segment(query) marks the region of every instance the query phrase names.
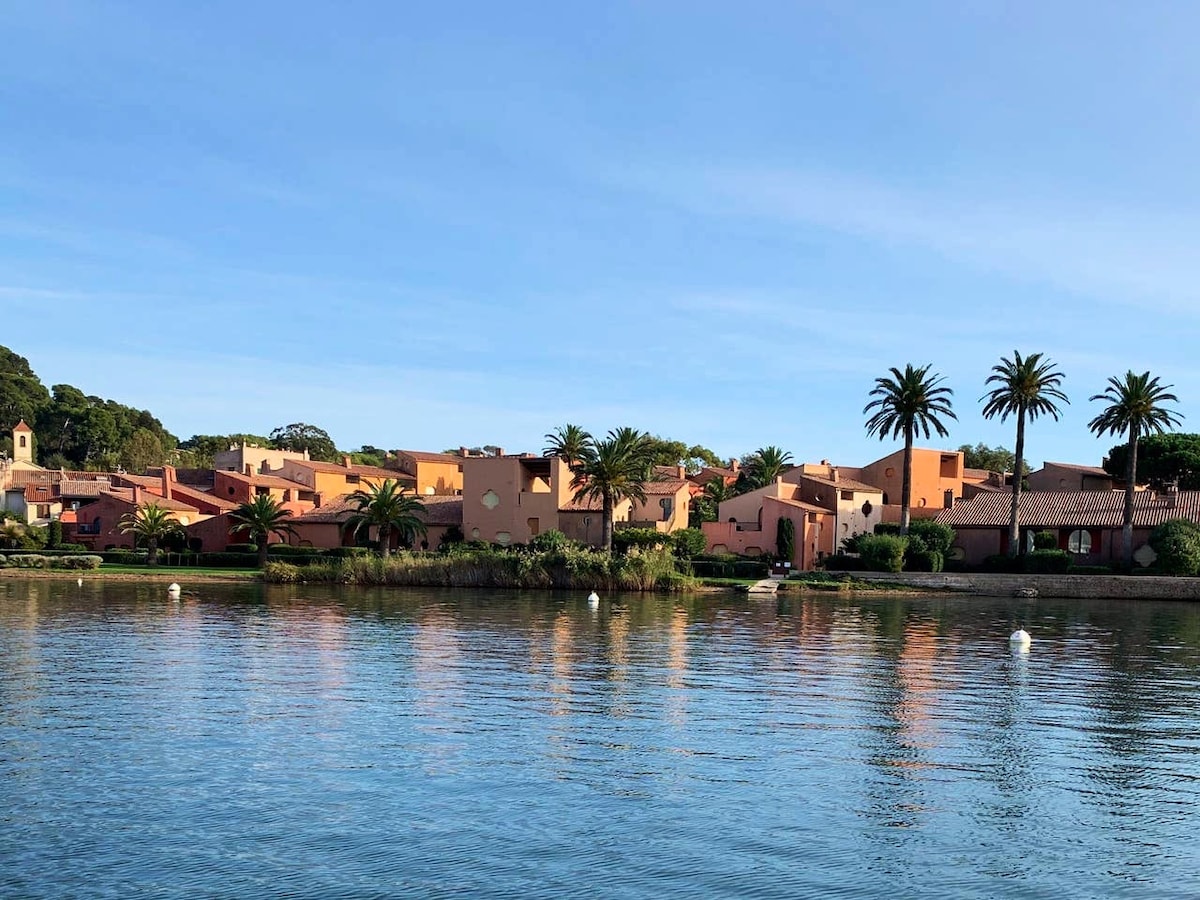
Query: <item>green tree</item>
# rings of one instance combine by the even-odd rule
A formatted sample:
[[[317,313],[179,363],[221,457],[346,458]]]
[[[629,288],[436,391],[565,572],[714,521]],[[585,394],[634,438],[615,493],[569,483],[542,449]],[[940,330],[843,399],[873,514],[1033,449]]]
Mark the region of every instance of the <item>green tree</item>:
[[[270,445],[276,449],[297,452],[307,451],[311,459],[320,461],[335,462],[341,457],[329,433],[319,427],[303,423],[294,423],[276,428],[270,434]]]
[[[700,445],[694,445],[688,449],[688,472],[693,474],[705,466],[713,468],[720,468],[725,466],[725,460],[716,455],[712,450]]]
[[[586,450],[593,440],[592,435],[578,425],[568,423],[545,435],[546,445],[543,450],[543,457],[556,457],[563,460],[573,470],[583,457]]]
[[[1136,483],[1150,484],[1160,489],[1172,484],[1184,491],[1200,490],[1200,434],[1174,433],[1166,433],[1140,437],[1137,448],[1137,460]],[[1125,478],[1128,461],[1128,445],[1123,443],[1110,448],[1104,462],[1105,471],[1117,478]]]
[[[1164,404],[1178,402],[1178,397],[1169,392],[1172,385],[1160,385],[1158,377],[1151,377],[1149,370],[1139,376],[1130,370],[1122,377],[1110,377],[1105,392],[1091,396],[1090,401],[1101,401],[1108,404],[1089,424],[1089,429],[1098,436],[1127,434],[1128,456],[1125,477],[1125,497],[1122,535],[1123,551],[1123,564],[1127,570],[1133,567],[1133,504],[1136,482],[1138,441],[1142,435],[1159,434],[1178,426],[1182,420],[1180,415],[1165,408]]]
[[[791,518],[780,517],[777,524],[777,558],[782,561],[789,561],[793,558],[795,547],[795,527]]]
[[[904,444],[900,534],[907,535],[910,520],[913,442],[916,434],[921,433],[927,440],[933,431],[943,438],[949,434],[940,417],[956,419],[949,399],[954,391],[941,385],[942,377],[929,372],[931,365],[918,367],[908,364],[903,372],[894,367],[890,369],[891,377],[878,377],[869,395],[875,398],[864,407],[863,415],[871,414],[866,423],[867,434],[878,436],[881,440],[903,436]]]
[[[16,549],[22,546],[23,541],[26,535],[26,526],[18,521],[12,520],[0,520],[0,542],[7,549]]]
[[[985,419],[991,419],[998,415],[1002,423],[1011,415],[1016,418],[1015,470],[1023,469],[1026,420],[1032,421],[1045,414],[1058,421],[1061,411],[1055,402],[1070,403],[1060,386],[1064,377],[1049,359],[1043,359],[1042,353],[1034,353],[1024,358],[1015,349],[1011,359],[1002,357],[999,365],[994,366],[985,384],[995,386],[980,400],[985,403],[982,412]],[[1008,554],[1014,557],[1022,550],[1019,535],[1019,503],[1023,478],[1013,475]]]
[[[958,451],[964,454],[964,467],[1002,473],[1014,472],[1015,457],[1013,453],[1002,446],[990,447],[981,442],[973,446],[969,444],[964,444],[958,447]],[[1029,474],[1025,471],[1021,474]]]
[[[792,454],[774,445],[768,445],[755,451],[744,459],[742,470],[739,474],[739,484],[746,490],[752,490],[763,487],[774,482],[777,477],[791,468]]]
[[[622,428],[610,431],[604,440],[590,441],[585,447],[572,484],[576,500],[600,499],[602,508],[601,546],[606,550],[612,549],[614,506],[621,501],[629,498],[645,504],[646,498],[644,487],[649,475],[649,453],[645,435],[631,428]]]
[[[256,495],[251,501],[244,502],[229,514],[231,526],[228,532],[232,535],[245,531],[249,533],[252,540],[258,547],[258,568],[266,568],[269,536],[274,535],[285,537],[297,534],[289,521],[293,513],[268,494]]]
[[[0,345],[0,432],[7,436],[16,424],[23,419],[34,428],[38,414],[50,401],[50,394],[33,371],[27,359]]]
[[[119,528],[122,533],[134,535],[135,544],[144,545],[148,550],[147,562],[149,566],[156,566],[159,543],[177,535],[183,530],[178,521],[173,518],[171,512],[151,501],[140,506],[120,519]]]
[[[178,465],[189,468],[210,469],[214,467],[215,454],[229,450],[230,446],[245,445],[253,445],[261,447],[271,447],[270,437],[250,434],[230,434],[228,435],[194,435],[178,445],[175,458]]]
[[[162,465],[165,460],[165,452],[160,439],[151,429],[140,427],[134,431],[128,440],[124,442],[120,454],[120,463],[129,473],[142,473],[149,467]]]
[[[377,527],[381,555],[385,558],[390,555],[390,536],[392,531],[399,533],[401,545],[411,545],[415,538],[426,533],[427,528],[423,519],[425,508],[419,499],[404,493],[404,488],[394,479],[385,479],[380,485],[371,484],[350,494],[348,500],[355,505],[355,511],[343,525],[343,530],[355,536],[363,528]]]

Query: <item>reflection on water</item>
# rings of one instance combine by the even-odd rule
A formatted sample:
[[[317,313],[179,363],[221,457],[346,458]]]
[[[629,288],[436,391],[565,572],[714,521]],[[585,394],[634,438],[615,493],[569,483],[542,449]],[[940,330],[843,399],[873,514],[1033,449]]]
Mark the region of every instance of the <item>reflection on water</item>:
[[[595,611],[580,597],[489,592],[371,591],[245,586],[204,587],[198,597],[169,602],[159,585],[3,581],[0,592],[0,896],[561,896],[1186,896],[1200,871],[1197,802],[1200,798],[1200,608],[1190,604],[872,597],[861,599],[606,598]],[[1029,654],[1013,653],[1006,638],[1018,623],[1036,636]]]

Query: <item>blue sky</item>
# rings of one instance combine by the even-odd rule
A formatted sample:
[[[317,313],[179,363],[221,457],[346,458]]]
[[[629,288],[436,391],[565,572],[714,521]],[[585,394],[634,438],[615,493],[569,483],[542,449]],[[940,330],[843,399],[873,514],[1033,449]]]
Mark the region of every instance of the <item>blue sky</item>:
[[[1108,375],[1150,369],[1176,387],[1189,430],[1199,428],[1200,222],[1200,71],[1193,51],[1200,10],[1185,4],[1050,3],[458,3],[0,3],[0,342],[27,356],[42,377],[153,410],[175,434],[261,432],[297,420],[324,426],[339,444],[436,449],[470,443],[539,451],[544,433],[569,420],[597,432],[628,424],[736,455],[773,442],[803,459],[863,464],[895,448],[864,436],[861,411],[874,378],[893,365],[932,363],[954,390],[960,419],[943,445],[1012,443],[1011,425],[981,420],[983,380],[1002,353],[1044,351],[1062,366],[1073,403],[1062,421],[1031,426],[1029,458],[1097,462],[1114,440],[1094,440],[1085,427]]]

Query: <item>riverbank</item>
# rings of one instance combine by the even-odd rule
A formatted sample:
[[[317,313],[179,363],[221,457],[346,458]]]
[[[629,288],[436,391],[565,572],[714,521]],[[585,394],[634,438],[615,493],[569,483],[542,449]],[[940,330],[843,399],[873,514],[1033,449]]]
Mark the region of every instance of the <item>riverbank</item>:
[[[21,568],[0,568],[0,577],[22,580],[45,580],[74,582],[79,579],[86,581],[102,580],[106,581],[147,582],[168,584],[199,580],[207,582],[233,582],[240,583],[261,581],[261,573],[211,569],[190,568],[184,569],[140,569],[133,567],[118,566],[110,567],[102,566],[98,569],[88,570],[56,570]]]
[[[885,573],[855,572],[847,574],[860,581],[902,586],[918,590],[992,596],[1012,596],[1019,591],[1035,590],[1038,597],[1064,599],[1085,599],[1108,598],[1147,600],[1177,600],[1200,601],[1200,578],[1157,576],[1085,575],[1035,575],[980,573]]]

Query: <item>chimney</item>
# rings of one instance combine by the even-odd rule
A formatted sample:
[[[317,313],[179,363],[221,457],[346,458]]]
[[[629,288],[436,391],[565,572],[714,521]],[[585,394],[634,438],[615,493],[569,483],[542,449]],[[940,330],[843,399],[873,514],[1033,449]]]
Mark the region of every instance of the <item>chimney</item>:
[[[469,456],[469,449],[464,446],[460,446],[458,451],[460,457],[465,458]]]
[[[248,462],[245,466],[245,475],[248,477],[252,477],[254,473],[253,470],[253,465]]]
[[[352,468],[352,461],[350,455],[343,455],[343,466],[348,469]]]
[[[677,478],[680,480],[687,480],[687,472],[685,466],[677,466]]]
[[[496,457],[504,457],[504,451],[502,447],[497,446],[493,448],[493,455]]]
[[[735,458],[731,458],[729,465],[730,470],[736,473],[738,472],[740,467],[740,463],[739,459]]]
[[[169,500],[173,498],[172,491],[172,486],[176,480],[176,469],[170,465],[164,465],[162,468],[162,489],[164,498]]]
[[[953,509],[956,502],[956,498],[952,489],[947,489],[944,493],[944,508]]]
[[[134,506],[141,506],[142,502],[142,492],[141,487],[135,484],[132,488],[132,495]]]
[[[839,483],[839,469],[835,466],[831,466],[830,468],[831,476],[830,474],[831,480],[835,483]]]

